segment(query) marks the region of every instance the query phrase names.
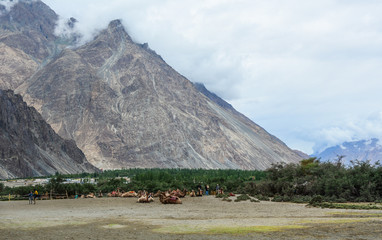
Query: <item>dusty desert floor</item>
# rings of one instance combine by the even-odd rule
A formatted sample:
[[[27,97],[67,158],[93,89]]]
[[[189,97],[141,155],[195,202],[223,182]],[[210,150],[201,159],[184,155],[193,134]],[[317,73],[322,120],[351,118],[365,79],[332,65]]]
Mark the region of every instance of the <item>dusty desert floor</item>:
[[[265,202],[256,203],[250,202],[225,202],[210,195],[209,197],[194,198],[186,197],[181,205],[163,205],[158,201],[148,204],[136,203],[136,198],[110,198],[88,199],[50,200],[37,201],[37,205],[29,205],[27,201],[0,202],[0,239],[328,239],[381,239],[382,233],[382,210],[344,210],[308,208],[303,204]]]

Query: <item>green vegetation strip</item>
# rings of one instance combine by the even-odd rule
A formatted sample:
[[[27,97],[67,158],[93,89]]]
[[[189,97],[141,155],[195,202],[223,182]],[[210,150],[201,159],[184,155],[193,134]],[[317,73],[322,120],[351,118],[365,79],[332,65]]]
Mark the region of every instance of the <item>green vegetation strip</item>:
[[[52,193],[72,196],[91,193],[105,193],[113,191],[118,188],[122,191],[133,191],[145,190],[151,192],[164,191],[170,189],[185,189],[189,191],[199,189],[205,190],[209,185],[209,194],[214,194],[216,189],[223,190],[227,193],[246,194],[262,201],[271,199],[276,202],[317,203],[316,207],[347,209],[373,209],[378,210],[382,208],[374,205],[367,206],[343,205],[337,203],[358,202],[382,203],[382,166],[379,162],[375,163],[355,161],[349,166],[343,165],[340,156],[337,162],[321,162],[315,158],[304,159],[300,163],[290,164],[278,163],[264,171],[228,170],[178,169],[131,169],[113,170],[90,174],[84,173],[77,175],[61,175],[51,176],[49,183],[43,186],[39,185],[33,187],[25,186],[10,188],[0,182],[0,196],[6,199],[9,194],[21,197],[26,197],[30,191],[36,188],[40,194]],[[82,178],[82,183],[64,184],[66,178]],[[228,196],[222,194],[220,197],[228,201]],[[250,199],[237,199],[241,201]]]
[[[331,203],[324,202],[320,203],[315,203],[310,206],[325,208],[342,209],[347,209],[366,210],[382,210],[382,206],[381,205],[371,204],[363,204],[365,205],[359,204],[349,204],[335,203]]]
[[[376,213],[360,212],[328,212],[327,214],[336,216],[340,216],[359,217],[359,216],[364,217],[382,217],[382,212],[380,213]]]
[[[297,223],[302,224],[344,224],[353,223],[368,222],[376,220],[381,220],[378,218],[355,218],[357,219],[351,218],[345,218],[341,219],[337,218],[335,219],[316,219],[306,220],[302,220]]]
[[[47,227],[66,226],[74,226],[87,224],[85,222],[75,221],[65,221],[51,220],[52,219],[45,221],[35,220],[16,222],[11,220],[5,221],[0,221],[0,229],[35,229]]]

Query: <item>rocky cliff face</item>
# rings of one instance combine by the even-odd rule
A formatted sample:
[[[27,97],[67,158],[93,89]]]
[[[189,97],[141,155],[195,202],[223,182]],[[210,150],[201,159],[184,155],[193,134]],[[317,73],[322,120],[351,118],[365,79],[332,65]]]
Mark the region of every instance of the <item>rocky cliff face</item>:
[[[295,162],[302,159],[279,140],[251,121],[231,108],[227,108],[202,94],[193,84],[166,64],[161,57],[144,45],[134,43],[124,29],[119,20],[110,23],[108,28],[103,31],[91,42],[77,49],[67,49],[16,90],[24,95],[27,102],[34,106],[61,136],[73,139],[84,152],[91,163],[100,168],[155,167],[264,169],[277,162]]]
[[[165,61],[145,44],[135,44],[119,21],[115,20],[92,41],[78,48],[63,48],[71,41],[63,41],[54,36],[53,32],[56,15],[40,1],[20,1],[9,13],[2,15],[0,38],[0,60],[6,69],[0,73],[0,88],[12,88],[22,95],[28,104],[35,107],[58,134],[67,139],[73,139],[92,164],[103,169],[138,167],[219,168],[264,169],[277,162],[298,162],[302,158],[283,143],[234,109],[227,103],[201,86],[195,85],[167,65]],[[16,12],[27,11],[22,14]]]
[[[40,1],[19,0],[17,4],[14,4],[12,8],[8,12],[0,1],[0,63],[1,67],[0,76],[0,89],[15,89],[26,80],[30,77],[40,68],[61,50],[67,44],[64,40],[59,38],[54,35],[54,31],[58,17],[54,11]]]
[[[58,136],[35,109],[27,106],[20,95],[16,95],[10,90],[6,91],[0,90],[0,178],[28,177],[35,176],[51,175],[57,172],[64,173],[93,172],[97,170],[95,167],[88,163],[82,151],[78,148],[73,140],[65,140]]]

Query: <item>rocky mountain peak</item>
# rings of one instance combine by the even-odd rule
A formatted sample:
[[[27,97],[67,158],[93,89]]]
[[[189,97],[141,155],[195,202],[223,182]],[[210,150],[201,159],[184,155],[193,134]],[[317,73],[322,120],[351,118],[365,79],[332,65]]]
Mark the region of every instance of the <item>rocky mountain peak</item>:
[[[55,39],[54,31],[58,17],[56,13],[46,5],[42,2],[38,0],[34,1],[20,0],[12,6],[9,12],[6,12],[0,15],[0,25],[3,30],[17,31],[32,30],[39,32],[44,35],[46,39]]]
[[[104,35],[102,34],[107,34],[109,38],[112,38],[116,40],[119,39],[123,41],[127,41],[125,40],[132,42],[132,40],[130,36],[129,36],[122,23],[121,20],[117,19],[110,22],[106,30],[106,31],[101,32],[100,36]]]
[[[114,20],[113,20],[109,23],[108,28],[110,30],[122,31],[125,32],[124,27],[122,24],[121,20],[120,19],[116,19]]]

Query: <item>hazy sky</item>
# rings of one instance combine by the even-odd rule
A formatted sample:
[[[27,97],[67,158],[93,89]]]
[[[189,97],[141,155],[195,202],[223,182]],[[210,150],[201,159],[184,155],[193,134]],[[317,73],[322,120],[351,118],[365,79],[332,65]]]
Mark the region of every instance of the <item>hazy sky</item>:
[[[318,1],[296,0],[181,0],[146,0],[43,0],[64,19],[74,16],[79,21],[78,28],[89,40],[99,30],[106,27],[110,20],[121,19],[131,37],[139,43],[148,42],[150,47],[163,57],[166,62],[191,81],[204,83],[209,90],[216,93],[269,132],[278,137],[292,148],[302,150],[309,154],[326,146],[348,141],[382,136],[382,0],[322,0]]]

